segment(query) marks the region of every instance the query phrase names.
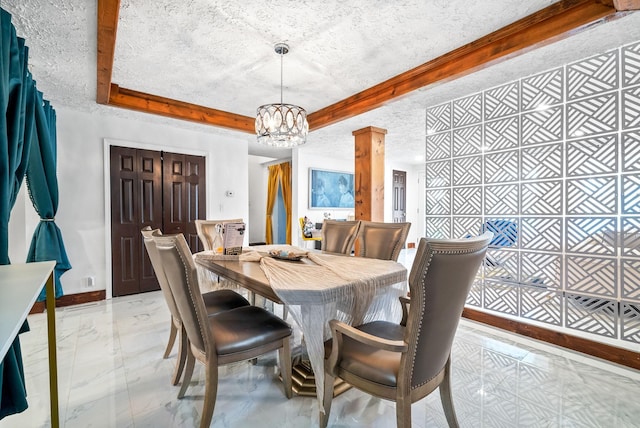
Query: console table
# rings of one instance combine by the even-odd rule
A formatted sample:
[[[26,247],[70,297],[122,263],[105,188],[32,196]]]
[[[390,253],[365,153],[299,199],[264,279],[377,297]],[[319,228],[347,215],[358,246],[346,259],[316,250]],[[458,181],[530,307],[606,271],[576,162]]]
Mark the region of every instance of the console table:
[[[59,427],[56,342],[55,321],[55,301],[54,278],[53,272],[56,265],[55,261],[40,262],[4,265],[0,265],[0,361],[3,361],[38,296],[46,282],[46,298],[48,337],[51,422],[51,427]]]

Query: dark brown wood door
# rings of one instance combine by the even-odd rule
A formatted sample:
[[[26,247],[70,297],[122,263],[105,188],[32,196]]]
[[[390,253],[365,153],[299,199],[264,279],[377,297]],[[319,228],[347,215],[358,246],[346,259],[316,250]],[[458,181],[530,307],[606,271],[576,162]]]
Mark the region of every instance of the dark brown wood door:
[[[169,153],[164,153],[163,159],[164,175],[164,189],[163,193],[164,211],[164,233],[183,233],[190,247],[192,252],[203,251],[202,245],[198,238],[195,223],[195,219],[204,219],[206,214],[205,199],[205,161],[204,157]]]
[[[111,165],[111,219],[112,241],[112,295],[118,296],[158,290],[159,286],[145,248],[140,231],[143,227],[159,228],[165,233],[184,233],[193,252],[200,251],[194,220],[205,217],[205,157],[191,156],[112,146],[110,155]],[[167,193],[171,196],[169,205],[166,198]],[[180,174],[167,173],[174,170]]]
[[[159,289],[150,261],[144,247],[140,231],[143,227],[162,228],[162,161],[160,152],[111,146],[111,214],[112,246],[112,288],[114,297]]]
[[[392,221],[396,223],[406,222],[406,171],[401,171],[393,170],[393,204]]]

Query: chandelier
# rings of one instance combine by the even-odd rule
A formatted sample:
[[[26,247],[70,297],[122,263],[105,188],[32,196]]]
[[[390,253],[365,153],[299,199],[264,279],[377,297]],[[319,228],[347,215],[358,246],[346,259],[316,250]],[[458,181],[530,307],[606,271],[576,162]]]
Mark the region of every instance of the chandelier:
[[[280,55],[281,67],[280,103],[266,104],[258,107],[256,116],[255,127],[258,143],[281,148],[289,148],[301,145],[305,143],[308,132],[308,124],[305,110],[298,106],[290,104],[285,104],[282,102],[283,80],[283,56],[289,52],[289,46],[283,43],[279,43],[275,45],[275,52]]]

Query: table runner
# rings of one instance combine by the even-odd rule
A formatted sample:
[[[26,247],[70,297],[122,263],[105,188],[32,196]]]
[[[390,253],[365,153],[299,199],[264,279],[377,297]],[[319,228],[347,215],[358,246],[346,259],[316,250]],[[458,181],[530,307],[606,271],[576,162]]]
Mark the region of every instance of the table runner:
[[[308,252],[307,256],[312,263],[294,262],[278,260],[268,257],[262,257],[259,262],[273,290],[286,305],[292,317],[302,330],[309,360],[314,372],[318,399],[322,400],[324,385],[324,341],[330,337],[328,320],[337,319],[351,325],[356,325],[375,320],[400,321],[401,309],[398,297],[406,293],[406,268],[398,263],[391,261]]]

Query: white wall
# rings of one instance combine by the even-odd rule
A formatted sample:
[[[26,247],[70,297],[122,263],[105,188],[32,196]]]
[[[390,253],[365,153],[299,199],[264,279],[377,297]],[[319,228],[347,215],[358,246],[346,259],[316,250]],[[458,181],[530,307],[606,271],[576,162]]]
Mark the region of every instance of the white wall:
[[[343,171],[353,173],[354,169],[354,159],[338,159],[322,157],[310,153],[303,148],[293,149],[292,161],[292,244],[304,247],[305,243],[302,241],[301,232],[298,219],[305,216],[309,217],[313,222],[322,222],[324,218],[324,212],[330,213],[332,219],[345,219],[350,215],[354,214],[354,209],[330,209],[324,208],[314,209],[310,209],[308,204],[309,190],[309,167],[338,171]]]
[[[103,289],[107,289],[107,296],[111,295],[109,208],[109,198],[105,191],[108,187],[108,144],[206,156],[207,196],[207,218],[248,218],[248,166],[247,143],[239,139],[214,139],[208,133],[170,126],[110,116],[107,107],[93,113],[80,112],[57,107],[58,175],[60,199],[56,223],[61,229],[69,259],[73,268],[62,276],[61,280],[65,294],[72,294]],[[24,250],[28,249],[30,237],[38,221],[28,197],[23,199],[26,223],[12,222],[10,232],[10,250],[12,255]],[[86,288],[84,279],[88,276],[94,276],[96,280],[94,288]],[[234,197],[224,197],[227,190],[234,191]],[[132,113],[132,117],[140,118],[140,114]],[[18,207],[15,213],[19,213],[22,208]]]
[[[10,212],[9,225],[9,244],[8,253],[11,263],[25,263],[28,251],[32,233],[27,236],[26,227],[26,217],[29,212],[27,208],[35,212],[31,205],[31,201],[27,195],[26,187],[26,183],[24,180],[16,198],[15,204]],[[28,202],[29,207],[26,206]]]
[[[248,206],[249,212],[249,219],[252,225],[249,231],[249,242],[264,242],[266,231],[266,208],[267,194],[268,172],[268,164],[274,160],[273,158],[258,156],[248,156],[248,170],[249,182],[248,186],[249,196]]]
[[[293,150],[293,158],[292,165],[293,169],[292,198],[293,207],[292,212],[293,217],[292,228],[292,241],[294,245],[304,246],[298,221],[299,217],[307,216],[315,222],[323,222],[323,213],[329,212],[332,219],[345,219],[349,215],[354,214],[354,210],[337,209],[333,210],[324,208],[318,209],[308,209],[309,181],[309,167],[331,170],[342,171],[353,173],[355,166],[355,159],[340,159],[320,157],[307,151],[303,147]],[[407,242],[416,242],[423,234],[424,217],[422,210],[424,203],[424,183],[418,183],[420,171],[424,169],[422,165],[416,166],[385,161],[385,196],[384,221],[392,222],[392,201],[391,197],[394,169],[407,172],[407,221],[412,223]]]

